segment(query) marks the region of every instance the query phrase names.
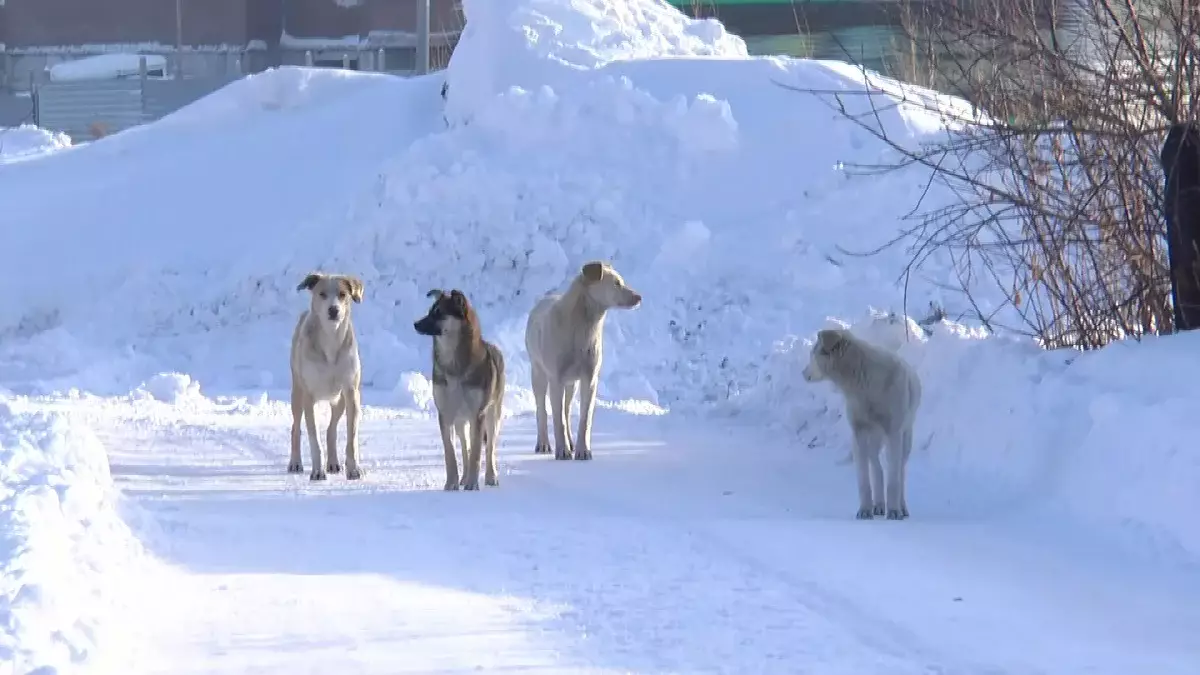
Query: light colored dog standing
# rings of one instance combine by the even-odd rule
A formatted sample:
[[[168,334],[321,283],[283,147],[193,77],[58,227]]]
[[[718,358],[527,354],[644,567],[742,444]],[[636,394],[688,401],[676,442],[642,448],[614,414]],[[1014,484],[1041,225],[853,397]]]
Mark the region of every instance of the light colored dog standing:
[[[830,380],[845,399],[847,417],[854,437],[853,455],[856,466],[860,506],[856,518],[867,519],[886,514],[887,519],[903,519],[909,516],[906,500],[906,466],[912,449],[914,421],[921,401],[922,387],[916,371],[898,355],[855,336],[847,329],[826,329],[818,332],[802,377],[811,382]],[[885,495],[884,477],[879,452],[886,441],[888,470]]]
[[[346,478],[352,480],[362,478],[358,460],[358,429],[361,413],[361,364],[351,317],[351,302],[362,302],[364,284],[354,276],[311,273],[296,288],[310,291],[311,307],[301,314],[293,333],[290,362],[292,384],[291,393],[292,422],[289,473],[302,473],[304,469],[300,453],[301,421],[302,416],[310,444],[312,467],[310,480],[325,480],[328,473],[339,473],[342,469],[337,452],[337,424],[346,414]],[[326,437],[327,461],[323,464],[315,417],[316,402],[329,402],[331,411]]]
[[[486,485],[498,486],[496,449],[501,422],[503,397],[505,386],[505,365],[503,355],[495,345],[482,339],[478,317],[464,294],[457,289],[448,293],[435,289],[426,295],[435,299],[426,316],[414,323],[414,329],[419,333],[433,338],[433,355],[432,374],[433,392],[444,449],[447,475],[444,490],[479,490],[479,471],[482,449],[486,444]],[[461,448],[463,464],[461,483],[456,462],[451,429],[456,432]],[[470,443],[466,442],[469,427]]]
[[[590,442],[595,399],[602,359],[603,326],[607,311],[612,308],[630,309],[639,306],[642,296],[628,286],[620,274],[607,263],[593,261],[585,264],[564,294],[547,294],[532,308],[527,321],[525,342],[531,365],[532,388],[536,403],[537,437],[535,453],[550,452],[549,433],[545,400],[548,394],[553,422],[555,459],[591,460]],[[573,443],[567,428],[571,404],[578,383],[580,394],[580,417],[578,431]]]

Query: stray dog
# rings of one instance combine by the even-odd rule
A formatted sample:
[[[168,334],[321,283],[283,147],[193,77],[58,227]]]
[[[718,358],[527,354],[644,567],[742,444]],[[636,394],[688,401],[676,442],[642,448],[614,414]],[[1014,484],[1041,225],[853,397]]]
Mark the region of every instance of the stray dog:
[[[590,443],[595,399],[602,358],[603,323],[608,310],[615,307],[629,309],[638,307],[643,297],[627,285],[621,275],[607,263],[593,261],[585,264],[564,294],[546,294],[532,309],[527,320],[525,342],[531,365],[532,388],[536,403],[537,431],[536,453],[550,453],[545,397],[550,396],[550,410],[553,420],[556,459],[591,460]],[[580,390],[580,418],[578,432],[573,444],[567,429],[571,405],[577,382]]]
[[[479,321],[465,295],[457,289],[448,293],[435,289],[426,294],[435,299],[426,316],[414,323],[414,329],[419,333],[433,338],[432,380],[434,397],[445,456],[447,478],[444,490],[458,490],[460,482],[451,432],[452,427],[457,434],[461,448],[463,463],[461,487],[466,490],[479,490],[479,469],[482,448],[486,444],[487,461],[485,483],[490,486],[498,486],[496,447],[500,427],[505,380],[505,363],[501,352],[495,345],[482,339]],[[470,443],[466,439],[469,425]]]
[[[860,506],[857,519],[868,519],[885,514],[884,477],[880,459],[881,445],[887,441],[886,517],[892,520],[909,517],[905,495],[906,467],[912,448],[914,420],[922,398],[922,386],[916,372],[899,356],[855,336],[847,329],[826,329],[819,331],[802,376],[810,383],[829,379],[841,393],[845,401],[847,417],[854,437],[853,457],[856,465]]]
[[[302,313],[293,333],[290,362],[292,383],[291,396],[292,420],[289,473],[302,473],[303,467],[300,452],[301,420],[303,416],[310,444],[312,467],[310,480],[326,480],[327,473],[340,473],[342,468],[337,455],[337,423],[346,414],[346,479],[361,479],[362,473],[358,463],[358,429],[361,413],[361,364],[351,317],[351,302],[362,302],[364,284],[354,276],[311,273],[298,285],[297,290],[309,290],[311,295],[310,309]],[[331,413],[326,435],[327,461],[322,465],[315,418],[315,403],[329,401]]]

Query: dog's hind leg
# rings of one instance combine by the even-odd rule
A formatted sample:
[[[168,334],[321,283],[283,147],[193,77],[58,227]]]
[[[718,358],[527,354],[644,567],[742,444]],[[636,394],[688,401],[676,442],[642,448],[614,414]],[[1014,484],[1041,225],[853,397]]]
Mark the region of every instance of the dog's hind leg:
[[[330,474],[341,473],[342,467],[338,460],[337,441],[337,426],[346,411],[347,404],[345,396],[341,396],[335,401],[331,403],[331,412],[326,435],[326,471]]]
[[[362,471],[360,466],[358,453],[359,449],[358,429],[361,418],[361,391],[355,386],[342,395],[346,405],[347,427],[347,437],[345,455],[346,459],[345,466],[345,476],[347,480],[356,480],[362,478]]]
[[[452,436],[452,429],[448,419],[439,412],[438,417],[439,428],[443,445],[447,477],[443,490],[450,491],[459,490],[459,474]]]
[[[551,447],[549,439],[548,420],[548,415],[546,407],[546,401],[548,394],[548,379],[545,371],[536,364],[531,364],[532,388],[535,401],[536,414],[537,436],[535,447],[535,454],[547,454],[551,452]]]
[[[293,383],[291,395],[291,404],[292,420],[290,444],[290,457],[287,469],[288,473],[303,473],[303,464],[300,450],[301,440],[301,426],[304,413],[304,394],[302,389]]]
[[[458,440],[462,459],[462,470],[460,480],[460,486],[465,484],[467,480],[470,457],[470,447],[468,441],[468,433],[467,431],[468,423],[464,422],[455,425],[455,434]]]
[[[315,419],[315,403],[311,397],[307,397],[304,403],[304,418],[306,430],[309,439],[312,467],[310,474],[310,480],[314,481],[325,480],[327,476],[321,457],[321,451]]]
[[[872,497],[871,477],[872,459],[878,462],[879,449],[882,440],[881,435],[875,427],[868,423],[852,423],[852,430],[854,438],[854,447],[853,451],[856,468],[860,507],[856,515],[856,519],[872,519],[874,515],[874,501]]]
[[[888,470],[886,491],[887,519],[892,520],[903,519],[903,510],[904,498],[903,493],[905,448],[904,443],[904,430],[897,430],[888,434],[887,443],[887,455]]]
[[[902,443],[903,449],[901,467],[900,494],[900,502],[901,518],[907,518],[910,516],[907,506],[906,496],[907,482],[907,464],[911,455],[913,436],[913,430],[911,425],[906,427],[902,437]]]
[[[466,479],[462,489],[472,491],[479,491],[479,472],[487,424],[486,413],[474,416],[470,424],[470,452],[469,463],[464,472]]]

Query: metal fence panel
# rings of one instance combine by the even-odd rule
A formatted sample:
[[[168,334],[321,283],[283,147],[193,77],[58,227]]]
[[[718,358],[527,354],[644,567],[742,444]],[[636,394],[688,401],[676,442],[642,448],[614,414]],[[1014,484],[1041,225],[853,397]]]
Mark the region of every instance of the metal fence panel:
[[[96,130],[107,135],[143,123],[142,83],[138,78],[76,82],[59,82],[42,84],[37,87],[35,103],[38,125],[46,129],[65,132],[78,140],[90,140]]]

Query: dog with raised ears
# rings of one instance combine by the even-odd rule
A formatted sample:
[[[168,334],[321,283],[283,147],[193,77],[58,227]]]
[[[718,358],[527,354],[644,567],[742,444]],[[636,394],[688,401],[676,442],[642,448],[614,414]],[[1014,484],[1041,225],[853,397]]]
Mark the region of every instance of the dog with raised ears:
[[[310,445],[312,467],[310,481],[326,480],[328,473],[340,473],[342,469],[337,452],[337,424],[346,415],[346,479],[354,480],[362,477],[358,454],[358,430],[361,414],[361,363],[351,316],[352,303],[361,303],[365,286],[354,276],[315,272],[306,276],[296,289],[310,292],[310,308],[302,313],[294,329],[290,355],[292,425],[289,473],[302,473],[304,469],[300,452],[301,418],[304,422]],[[326,460],[323,464],[315,418],[315,405],[319,402],[329,402],[331,411],[326,437]]]
[[[550,447],[546,399],[549,395],[556,459],[591,460],[591,434],[595,400],[603,352],[603,326],[608,310],[613,308],[632,309],[641,304],[642,296],[628,285],[620,274],[607,262],[592,261],[585,264],[564,294],[546,294],[531,310],[527,320],[525,342],[531,366],[531,381],[536,404],[537,434],[535,453],[550,453]],[[577,384],[580,392],[580,417],[578,430],[573,443],[567,428],[571,406]]]
[[[852,452],[857,471],[859,502],[858,519],[873,519],[876,515],[895,520],[909,518],[906,496],[906,467],[911,453],[915,418],[922,399],[922,386],[916,371],[898,355],[856,336],[847,329],[825,329],[819,331],[802,375],[809,382],[830,381],[843,396],[854,441]],[[886,443],[887,464],[886,482],[880,458],[881,447]]]
[[[483,339],[477,314],[463,293],[456,289],[446,292],[435,288],[426,294],[435,300],[425,317],[414,322],[414,329],[419,333],[433,338],[432,378],[433,392],[445,457],[447,479],[444,490],[479,490],[479,472],[482,452],[486,445],[486,486],[498,486],[496,448],[500,429],[505,379],[505,363],[501,351],[493,344]],[[459,440],[463,462],[461,481],[455,456],[452,430]]]

